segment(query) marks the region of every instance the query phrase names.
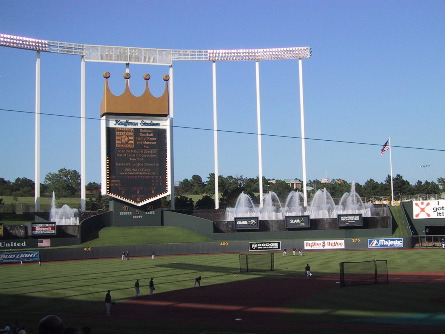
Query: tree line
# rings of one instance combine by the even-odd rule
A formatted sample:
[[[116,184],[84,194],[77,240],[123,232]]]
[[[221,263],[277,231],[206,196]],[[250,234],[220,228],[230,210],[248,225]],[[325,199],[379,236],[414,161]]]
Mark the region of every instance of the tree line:
[[[175,204],[176,208],[193,209],[209,209],[214,208],[215,173],[210,173],[205,182],[200,175],[194,175],[189,179],[184,179],[175,185]],[[233,207],[240,193],[243,192],[250,195],[255,202],[259,204],[259,189],[260,185],[259,178],[249,178],[241,176],[218,176],[219,202],[220,208]],[[80,174],[75,170],[62,168],[56,173],[48,173],[40,187],[41,196],[49,197],[54,192],[58,198],[67,197],[80,197]],[[440,178],[435,182],[420,180],[413,184],[406,180],[398,173],[393,179],[394,193],[395,200],[419,194],[440,194],[443,190],[445,179]],[[367,180],[364,184],[355,183],[356,192],[367,201],[382,198],[391,198],[391,179],[388,174],[384,182],[378,182],[372,179]],[[34,180],[23,177],[10,181],[0,178],[0,196],[26,197],[34,196]],[[333,179],[326,183],[319,180],[312,180],[307,183],[309,199],[318,189],[326,189],[333,198],[340,198],[346,192],[350,192],[352,183],[342,179]],[[86,185],[88,197],[87,210],[95,210],[106,207],[106,198],[100,194],[100,184],[91,182]],[[274,180],[263,177],[263,194],[271,191],[275,192],[281,200],[285,200],[292,188],[283,180]],[[200,199],[194,202],[190,195],[199,195]],[[163,200],[162,207],[169,207],[169,201]]]
[[[241,176],[234,177],[232,176],[218,176],[218,188],[220,195],[220,207],[222,208],[234,206],[239,195],[242,192],[249,194],[256,203],[259,203],[259,178],[248,178]],[[412,196],[420,194],[441,194],[445,182],[445,178],[439,178],[437,182],[423,181],[420,180],[413,184],[406,180],[398,173],[393,179],[394,196],[396,200],[403,197]],[[185,179],[179,182],[175,189],[176,194],[185,197],[188,195],[201,195],[209,197],[214,196],[215,182],[215,176],[212,172],[204,182],[200,175],[194,175],[189,179]],[[368,201],[384,198],[391,198],[391,178],[389,174],[384,181],[380,183],[372,179],[367,180],[364,184],[355,183],[355,190],[360,196]],[[351,182],[341,179],[333,179],[326,183],[319,180],[310,180],[307,185],[309,199],[318,189],[326,189],[331,195],[334,198],[340,199],[344,193],[351,191]],[[292,189],[286,181],[282,180],[274,180],[263,177],[263,194],[271,191],[275,192],[282,201],[286,200],[287,196]],[[195,208],[202,209],[204,203],[195,203]],[[208,197],[205,203],[207,207],[211,205],[211,201]]]

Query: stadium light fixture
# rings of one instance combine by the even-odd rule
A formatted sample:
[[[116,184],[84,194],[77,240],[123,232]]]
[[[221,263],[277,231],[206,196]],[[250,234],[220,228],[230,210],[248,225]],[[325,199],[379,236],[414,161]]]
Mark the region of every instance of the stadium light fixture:
[[[0,34],[0,45],[9,47],[39,51],[44,51],[48,50],[48,41],[25,37],[4,34]]]
[[[173,61],[254,61],[269,60],[292,59],[302,59],[311,57],[311,47],[298,47],[255,49],[199,50],[174,50],[130,47],[114,46],[92,45],[43,40],[26,37],[4,34],[0,34],[0,46],[63,54],[77,55],[85,57],[85,61],[97,62],[130,63],[165,65],[171,65]]]
[[[210,61],[253,61],[268,60],[291,59],[298,59],[309,58],[311,55],[311,49],[308,47],[290,47],[286,48],[280,48],[258,49],[246,49],[224,50],[208,50],[209,58]]]

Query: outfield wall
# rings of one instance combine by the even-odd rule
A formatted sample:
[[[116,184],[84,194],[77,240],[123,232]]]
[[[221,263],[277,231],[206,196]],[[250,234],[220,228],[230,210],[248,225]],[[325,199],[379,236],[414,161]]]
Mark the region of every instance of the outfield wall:
[[[412,248],[412,238],[403,238],[397,239],[398,245],[388,245],[388,242],[395,240],[391,238],[375,239],[360,239],[356,238],[352,239],[329,239],[325,240],[319,239],[315,241],[305,240],[289,240],[267,239],[262,242],[254,241],[227,241],[200,243],[160,244],[124,246],[59,248],[41,248],[35,247],[40,253],[40,260],[44,262],[51,261],[83,260],[88,259],[113,258],[120,259],[123,252],[129,252],[130,257],[146,257],[147,261],[151,261],[152,254],[155,253],[155,261],[157,256],[180,255],[207,254],[219,254],[224,253],[228,254],[251,253],[256,253],[250,249],[251,243],[260,244],[279,244],[279,248],[266,249],[267,252],[277,252],[282,253],[285,248],[287,249],[287,256],[292,256],[292,248],[298,249],[301,248],[303,252],[318,251],[326,251],[386,249],[393,249]],[[28,249],[23,240],[15,240],[13,246],[6,248],[16,251]],[[0,250],[5,249],[3,246],[6,242],[0,242]],[[375,241],[371,247],[370,241]]]

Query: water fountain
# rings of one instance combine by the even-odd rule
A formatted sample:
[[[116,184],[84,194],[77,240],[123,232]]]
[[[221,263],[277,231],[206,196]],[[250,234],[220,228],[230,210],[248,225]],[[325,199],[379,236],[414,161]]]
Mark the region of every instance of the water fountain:
[[[65,203],[60,209],[56,208],[55,193],[53,192],[51,204],[50,217],[50,222],[56,222],[57,225],[79,225],[78,209],[72,209]]]
[[[259,216],[260,220],[276,220],[283,219],[282,208],[281,202],[280,201],[276,193],[271,191],[268,192],[268,193],[263,196],[263,207],[259,209],[260,214]]]
[[[303,204],[304,198],[303,193],[302,193],[298,191],[291,191],[288,195],[285,204],[284,208],[282,208],[283,215],[286,216],[299,216],[304,215],[304,208]]]
[[[335,204],[330,194],[326,189],[322,189],[317,191],[314,196],[311,202],[309,209],[310,217],[313,218],[334,218],[337,216],[337,212]]]
[[[244,192],[239,195],[234,208],[227,208],[226,213],[226,221],[234,220],[235,217],[259,217],[260,220],[282,220],[287,216],[296,216],[309,215],[311,219],[318,219],[337,218],[337,214],[347,214],[360,213],[364,217],[370,217],[372,213],[372,204],[364,204],[362,200],[355,190],[355,181],[351,186],[351,191],[344,194],[341,199],[338,206],[335,203],[329,192],[325,189],[321,189],[316,192],[311,201],[309,206],[303,207],[303,193],[296,191],[291,191],[288,195],[284,207],[282,205],[276,193],[272,192],[267,193],[263,198],[263,208],[257,208],[249,195],[245,194]]]
[[[238,196],[238,197],[234,208],[226,208],[226,220],[234,220],[235,217],[258,217],[259,213],[253,202],[251,197],[243,192]]]

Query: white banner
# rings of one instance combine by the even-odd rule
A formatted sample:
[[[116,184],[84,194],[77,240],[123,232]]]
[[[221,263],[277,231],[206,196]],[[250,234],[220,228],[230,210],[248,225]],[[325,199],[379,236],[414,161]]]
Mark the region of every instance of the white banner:
[[[445,200],[434,200],[432,201],[413,201],[413,218],[416,219],[439,218],[445,218]]]
[[[345,241],[343,240],[322,240],[318,241],[304,241],[304,249],[314,249],[312,250],[319,249],[344,249],[345,247]]]

